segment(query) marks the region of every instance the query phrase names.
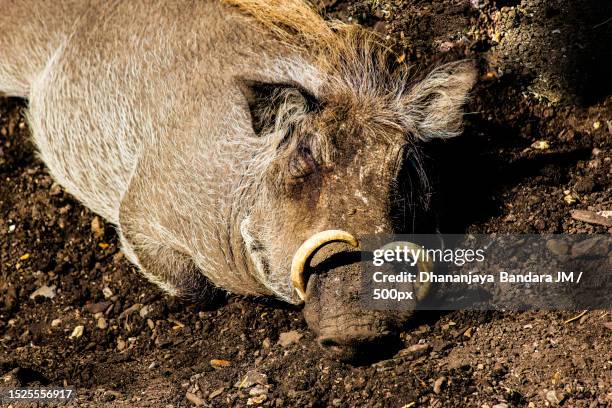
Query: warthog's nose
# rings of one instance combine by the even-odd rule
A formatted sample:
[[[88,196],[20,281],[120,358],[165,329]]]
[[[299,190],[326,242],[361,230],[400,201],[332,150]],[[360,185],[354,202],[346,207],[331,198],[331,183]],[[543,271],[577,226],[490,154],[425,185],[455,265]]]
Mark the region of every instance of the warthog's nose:
[[[324,337],[318,339],[318,342],[321,347],[327,351],[328,351],[335,354],[336,353],[342,353],[344,346],[343,348],[342,342],[337,339],[333,337]]]
[[[376,333],[369,331],[351,331],[342,333],[322,335],[317,339],[319,346],[334,358],[352,362],[367,362],[380,359],[396,348],[394,346],[400,339],[391,332]]]

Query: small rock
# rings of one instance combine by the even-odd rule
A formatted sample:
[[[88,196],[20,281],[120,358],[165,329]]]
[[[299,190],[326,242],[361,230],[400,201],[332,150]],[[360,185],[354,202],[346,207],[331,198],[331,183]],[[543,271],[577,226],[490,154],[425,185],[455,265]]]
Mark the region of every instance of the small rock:
[[[575,258],[591,254],[592,255],[591,251],[599,241],[598,237],[587,239],[580,242],[573,244],[571,250],[571,255]]]
[[[60,325],[62,321],[60,320],[62,319],[53,319],[51,323],[51,327],[56,327]]]
[[[96,238],[103,238],[105,233],[103,223],[100,218],[100,217],[96,216],[92,219],[91,224],[91,230],[93,234]]]
[[[242,380],[241,380],[234,385],[234,387],[239,388],[248,388],[252,386],[257,384],[262,385],[267,385],[268,383],[267,375],[266,375],[255,370],[249,370],[245,375]]]
[[[550,145],[548,141],[542,140],[540,140],[535,142],[530,146],[533,148],[539,150],[546,150],[550,148]]]
[[[601,128],[601,122],[599,121],[595,121],[593,124],[593,129],[596,130],[597,130]]]
[[[150,312],[151,311],[151,307],[149,305],[145,305],[139,310],[139,314],[141,318],[145,318]]]
[[[117,341],[117,349],[120,351],[124,350],[126,346],[126,342],[122,339],[120,337]]]
[[[265,338],[262,342],[262,344],[263,348],[268,349],[271,347],[271,342],[269,338]]]
[[[99,317],[97,321],[97,326],[98,328],[103,330],[107,328],[108,326],[106,319],[103,317]]]
[[[103,288],[102,292],[103,294],[106,299],[111,298],[113,295],[113,293],[111,289],[107,286]]]
[[[557,240],[549,239],[546,243],[546,245],[549,250],[549,251],[558,256],[563,256],[567,254],[569,250],[569,245],[565,242],[561,240]]]
[[[8,228],[8,233],[13,233],[15,231],[16,227],[15,225],[10,225]]]
[[[255,386],[249,390],[249,395],[252,396],[256,396],[266,394],[268,393],[268,389],[265,386],[261,385],[257,385]]]
[[[497,78],[498,78],[498,74],[494,71],[489,71],[485,73],[483,77],[484,80],[493,80]]]
[[[225,388],[226,387],[221,387],[211,392],[208,397],[209,399],[213,399],[218,396],[222,394],[224,392]]]
[[[470,5],[471,3],[472,7],[479,9],[482,8],[486,5],[487,1],[485,0],[470,0]]]
[[[447,380],[447,378],[443,376],[442,376],[435,381],[433,389],[434,393],[439,394],[440,394],[443,389],[445,387]]]
[[[465,337],[470,338],[472,337],[473,333],[473,327],[469,327],[463,334]]]
[[[262,395],[251,397],[247,400],[247,405],[249,406],[254,405],[258,405],[262,403],[267,399],[267,395],[266,394],[262,394]]]
[[[544,220],[540,219],[537,219],[533,224],[535,228],[539,231],[543,231],[546,227],[546,224]]]
[[[553,390],[549,390],[551,391],[546,392],[545,397],[548,402],[553,405],[558,405],[560,402],[559,398],[557,396],[555,391]]]
[[[77,325],[73,330],[69,338],[73,339],[77,339],[81,337],[83,334],[84,330],[84,326],[82,325]]]
[[[185,398],[186,396],[186,399],[196,406],[202,406],[204,405],[204,401],[196,395],[192,393],[188,392],[187,392]]]
[[[292,330],[292,331],[280,333],[278,342],[282,347],[286,347],[292,344],[298,343],[299,341],[303,336],[304,335],[295,330]]]
[[[509,405],[506,403],[498,403],[500,404],[493,405],[492,408],[509,408]]]
[[[441,325],[441,329],[444,331],[446,331],[450,329],[455,326],[456,326],[456,322],[452,321],[449,322]]]
[[[612,219],[591,211],[583,210],[574,210],[570,212],[572,218],[576,220],[592,224],[602,225],[608,227],[612,227]]]
[[[85,305],[85,309],[91,313],[94,314],[98,313],[103,312],[112,304],[110,301],[104,301],[100,302],[87,304]]]
[[[34,299],[39,296],[52,299],[56,296],[56,285],[46,286],[48,285],[43,285],[32,293],[30,296],[30,299]]]
[[[451,50],[455,45],[453,42],[448,41],[444,41],[439,44],[438,49],[442,52],[447,52]]]
[[[499,361],[495,363],[493,367],[492,372],[494,376],[501,376],[507,372],[507,370],[505,366],[501,363]]]
[[[578,201],[579,197],[574,193],[570,193],[572,192],[565,194],[563,200],[564,200],[566,204],[570,205],[575,203]]]
[[[214,359],[210,360],[210,365],[216,368],[220,368],[227,367],[231,366],[231,362],[227,360],[219,359]]]
[[[140,310],[142,306],[142,304],[138,303],[136,303],[127,308],[121,313],[121,317],[125,316],[129,316],[133,313]],[[170,319],[168,319],[168,320],[174,322]]]

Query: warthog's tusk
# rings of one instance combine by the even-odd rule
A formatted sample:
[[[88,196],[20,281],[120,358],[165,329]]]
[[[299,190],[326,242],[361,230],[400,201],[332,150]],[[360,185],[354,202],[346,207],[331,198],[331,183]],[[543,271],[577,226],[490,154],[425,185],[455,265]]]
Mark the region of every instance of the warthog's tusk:
[[[345,231],[339,230],[326,230],[313,235],[304,242],[297,250],[293,258],[291,268],[291,277],[293,285],[299,297],[304,301],[306,300],[306,281],[304,278],[304,273],[306,265],[313,253],[325,245],[332,242],[344,242],[349,244],[354,247],[358,247],[358,240],[351,234]]]
[[[433,262],[429,259],[425,257],[424,248],[417,244],[405,241],[394,241],[383,246],[381,249],[386,250],[406,247],[410,250],[419,251],[420,255],[416,265],[419,272],[429,272],[433,271]],[[426,283],[417,281],[415,284],[415,290],[416,300],[421,301],[426,298],[429,292],[430,286],[429,282]]]

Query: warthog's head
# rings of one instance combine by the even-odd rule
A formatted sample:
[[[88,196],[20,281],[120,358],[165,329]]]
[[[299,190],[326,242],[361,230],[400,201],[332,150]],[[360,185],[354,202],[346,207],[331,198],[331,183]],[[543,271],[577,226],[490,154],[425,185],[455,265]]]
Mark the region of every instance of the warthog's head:
[[[392,337],[410,315],[362,310],[359,305],[360,276],[359,253],[361,236],[372,234],[403,232],[397,228],[411,228],[417,206],[427,200],[421,199],[426,182],[419,156],[419,143],[429,139],[451,137],[461,132],[462,106],[475,79],[474,68],[468,63],[455,63],[439,67],[417,82],[409,82],[405,70],[391,70],[388,63],[389,54],[366,36],[347,34],[343,37],[334,30],[317,52],[312,71],[319,76],[316,90],[305,83],[269,83],[246,81],[243,88],[248,103],[255,132],[265,143],[255,160],[258,178],[254,203],[241,223],[241,231],[254,271],[273,293],[290,303],[303,303],[307,323],[317,333],[320,345],[341,357],[353,357],[366,349],[368,345]]]

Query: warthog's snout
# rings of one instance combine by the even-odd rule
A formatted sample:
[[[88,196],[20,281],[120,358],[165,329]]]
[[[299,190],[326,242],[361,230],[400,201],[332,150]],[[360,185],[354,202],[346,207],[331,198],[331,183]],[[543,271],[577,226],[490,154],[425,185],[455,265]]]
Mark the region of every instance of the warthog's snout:
[[[392,352],[399,341],[398,333],[394,330],[385,330],[385,323],[380,321],[380,317],[371,312],[362,314],[355,310],[339,315],[327,317],[319,323],[319,335],[317,339],[319,345],[335,358],[346,361],[367,361],[374,360]]]
[[[315,234],[302,245],[294,257],[292,276],[296,290],[305,301],[304,314],[309,327],[318,335],[317,341],[322,348],[338,359],[354,361],[365,361],[377,359],[393,352],[399,341],[399,329],[413,314],[409,312],[402,313],[370,310],[364,308],[360,296],[362,273],[361,261],[362,253],[354,248],[358,246],[358,240],[346,231],[331,230]]]

